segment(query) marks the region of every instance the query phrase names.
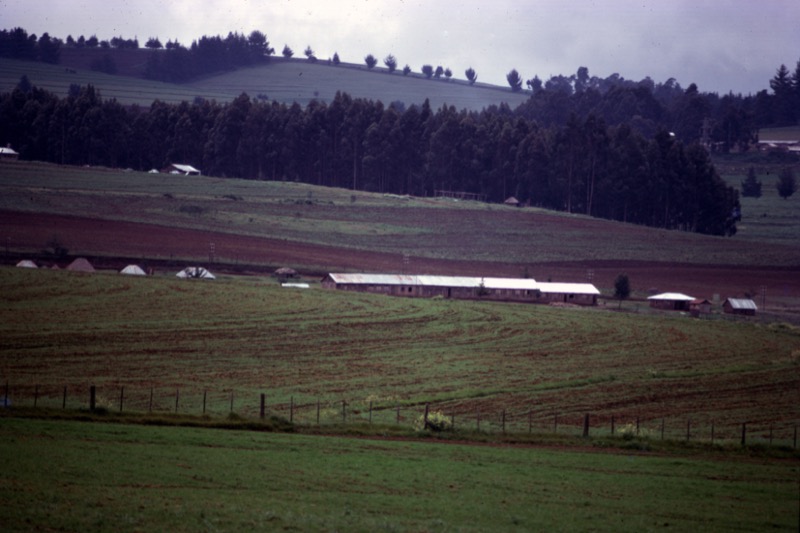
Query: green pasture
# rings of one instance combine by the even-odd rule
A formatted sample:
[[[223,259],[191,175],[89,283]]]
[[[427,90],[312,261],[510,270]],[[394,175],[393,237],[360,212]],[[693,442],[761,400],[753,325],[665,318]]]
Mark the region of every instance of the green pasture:
[[[792,432],[800,420],[800,332],[795,326],[722,320],[700,321],[677,316],[618,313],[603,309],[567,309],[536,305],[402,298],[324,290],[315,284],[308,290],[283,289],[271,279],[222,277],[216,281],[178,280],[168,271],[149,278],[2,267],[0,273],[4,304],[0,310],[0,386],[8,383],[11,405],[57,408],[87,408],[91,384],[97,387],[97,406],[112,411],[156,412],[224,416],[231,412],[253,419],[259,415],[261,393],[265,394],[268,412],[308,425],[341,422],[342,401],[346,404],[346,421],[412,424],[427,404],[455,420],[457,427],[500,432],[503,411],[508,431],[550,431],[558,415],[560,431],[578,431],[585,413],[591,413],[598,434],[609,433],[612,415],[619,427],[641,417],[642,429],[656,434],[665,422],[668,436],[682,436],[690,418],[693,438],[737,440],[741,423],[747,421],[755,441],[774,437],[776,444],[792,444]]]
[[[515,208],[494,204],[438,198],[420,198],[359,192],[294,183],[164,175],[98,168],[92,169],[23,162],[4,162],[0,167],[0,209],[38,213],[67,214],[109,220],[124,220],[237,234],[281,238],[298,242],[336,245],[340,247],[422,257],[474,261],[493,261],[523,265],[556,261],[638,260],[743,265],[794,266],[800,263],[800,214],[795,196],[783,202],[766,183],[764,196],[757,201],[758,211],[745,201],[743,228],[734,238],[711,237],[692,233],[656,229],[531,208]],[[108,250],[72,250],[77,253],[107,254]]]
[[[798,465],[793,462],[706,457],[669,457],[584,451],[345,438],[183,428],[0,418],[0,464],[2,472],[0,519],[5,531],[57,530],[128,531],[157,530],[184,531],[296,530],[303,531],[590,531],[793,531],[798,522]]]
[[[197,95],[212,101],[226,102],[232,100],[243,91],[228,92],[212,90],[200,90],[193,87],[165,83],[137,78],[111,75],[86,69],[73,69],[60,65],[23,61],[0,57],[0,92],[9,92],[14,89],[23,75],[27,76],[31,83],[62,98],[66,97],[72,84],[83,86],[93,85],[104,99],[115,99],[122,104],[149,107],[154,100],[175,104],[185,101],[192,102]]]
[[[105,99],[114,99],[126,105],[135,104],[147,107],[156,99],[168,103],[190,102],[199,97],[220,102],[229,102],[244,92],[254,98],[260,95],[281,103],[306,105],[313,100],[332,102],[337,91],[347,93],[353,97],[381,101],[386,105],[398,101],[408,106],[414,104],[421,105],[427,98],[433,110],[445,105],[461,109],[478,110],[505,102],[513,108],[527,100],[530,95],[525,92],[513,93],[510,88],[479,84],[471,86],[462,80],[428,80],[419,74],[406,76],[398,71],[392,74],[381,68],[368,71],[365,65],[345,64],[335,67],[321,61],[314,65],[305,61],[276,59],[267,65],[241,69],[201,79],[185,84],[169,84],[134,77],[110,75],[86,69],[76,69],[65,66],[0,58],[0,92],[12,91],[23,75],[27,75],[32,84],[62,97],[66,97],[71,84],[94,85]],[[421,65],[412,67],[419,72]]]

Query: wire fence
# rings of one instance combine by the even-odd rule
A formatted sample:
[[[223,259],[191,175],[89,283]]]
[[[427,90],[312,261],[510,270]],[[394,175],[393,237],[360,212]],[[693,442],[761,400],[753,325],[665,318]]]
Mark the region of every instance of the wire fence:
[[[212,417],[226,417],[232,415],[253,420],[278,417],[300,426],[327,426],[349,424],[365,424],[439,430],[443,425],[450,430],[473,431],[491,434],[541,434],[592,437],[620,437],[630,439],[678,440],[716,444],[764,445],[797,449],[798,424],[790,422],[765,422],[756,420],[716,423],[707,419],[696,420],[676,417],[648,418],[623,413],[559,412],[552,409],[499,409],[493,406],[479,406],[469,411],[442,403],[408,404],[346,399],[337,400],[290,396],[286,398],[272,397],[265,393],[243,393],[239,391],[214,391],[177,387],[173,389],[155,388],[75,386],[12,386],[7,382],[0,396],[2,408],[24,407],[136,414],[175,414]]]

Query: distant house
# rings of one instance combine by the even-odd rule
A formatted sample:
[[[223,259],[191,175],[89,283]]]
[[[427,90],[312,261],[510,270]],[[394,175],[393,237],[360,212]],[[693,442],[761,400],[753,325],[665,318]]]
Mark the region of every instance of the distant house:
[[[16,151],[9,147],[0,147],[0,160],[18,160],[19,155]]]
[[[198,176],[202,173],[197,169],[190,165],[184,164],[171,164],[166,167],[162,168],[160,172],[169,174],[192,175]]]
[[[650,307],[665,310],[690,311],[690,303],[696,299],[694,297],[679,293],[663,293],[648,297],[648,301],[650,302]]]
[[[755,316],[757,309],[757,305],[753,300],[749,299],[727,298],[723,304],[724,313],[751,316]]]
[[[504,204],[507,205],[515,207],[519,207],[521,205],[519,201],[513,196],[511,196],[504,201]]]
[[[709,300],[705,299],[694,299],[690,304],[690,311],[693,316],[697,316],[705,314],[711,314],[712,308],[712,304]]]

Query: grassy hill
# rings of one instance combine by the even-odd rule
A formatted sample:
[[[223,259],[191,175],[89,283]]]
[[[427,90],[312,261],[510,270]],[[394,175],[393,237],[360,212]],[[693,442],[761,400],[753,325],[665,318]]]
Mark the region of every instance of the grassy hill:
[[[124,104],[136,104],[146,106],[156,99],[171,103],[190,101],[197,97],[226,102],[246,91],[252,98],[262,94],[271,100],[289,104],[296,102],[303,105],[314,99],[321,101],[331,101],[338,90],[355,97],[382,101],[385,105],[398,100],[408,105],[421,104],[427,98],[434,109],[445,105],[475,110],[506,102],[512,109],[530,97],[525,93],[514,93],[507,87],[500,87],[477,83],[473,87],[462,80],[429,80],[418,74],[404,75],[399,71],[392,74],[378,66],[369,72],[365,65],[345,64],[335,66],[322,61],[311,63],[305,60],[276,58],[266,65],[238,70],[209,77],[186,84],[171,84],[149,81],[140,77],[136,65],[140,65],[146,51],[118,51],[133,53],[120,71],[131,75],[108,75],[90,70],[86,54],[93,51],[86,50],[83,55],[67,54],[59,65],[22,61],[0,58],[0,91],[10,91],[24,74],[33,84],[62,96],[67,94],[70,84],[94,84],[105,98],[114,98]]]

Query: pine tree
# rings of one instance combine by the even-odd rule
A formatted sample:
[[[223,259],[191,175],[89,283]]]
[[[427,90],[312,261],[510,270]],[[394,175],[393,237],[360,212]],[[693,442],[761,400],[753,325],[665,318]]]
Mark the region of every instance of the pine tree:
[[[760,198],[762,194],[762,183],[757,178],[754,167],[749,167],[748,174],[746,180],[741,183],[741,195],[744,197]]]
[[[781,172],[778,180],[776,184],[777,191],[782,198],[787,199],[796,192],[797,188],[795,177],[790,167],[784,167]]]

